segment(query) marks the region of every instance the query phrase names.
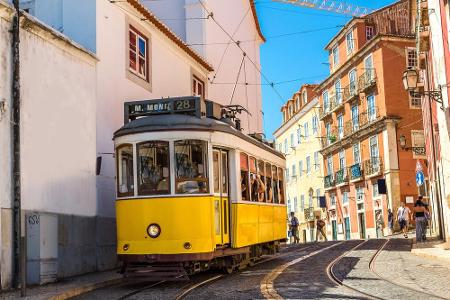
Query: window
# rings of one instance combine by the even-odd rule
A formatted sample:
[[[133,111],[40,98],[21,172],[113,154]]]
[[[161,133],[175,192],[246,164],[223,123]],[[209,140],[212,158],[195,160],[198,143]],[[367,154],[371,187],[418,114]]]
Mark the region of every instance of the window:
[[[366,26],[365,31],[366,35],[366,39],[369,40],[374,36],[374,27],[372,26]]]
[[[309,174],[311,173],[311,161],[310,156],[307,156],[306,159],[306,173]]]
[[[299,177],[301,177],[303,173],[303,162],[301,159],[299,162]]]
[[[336,104],[341,104],[342,102],[341,84],[340,80],[337,80],[334,85],[336,98]]]
[[[287,154],[288,152],[288,143],[287,138],[285,138],[284,143],[284,153]]]
[[[297,197],[294,197],[294,211],[297,212],[298,212],[298,204]]]
[[[376,118],[376,112],[375,101],[375,97],[374,95],[370,95],[368,96],[367,97],[367,109],[368,121],[370,122],[375,120]]]
[[[137,174],[138,178],[138,195],[149,195],[170,194],[169,165],[169,143],[162,141],[152,141],[138,144],[137,147],[137,157],[138,165],[137,163],[138,170]]]
[[[361,162],[360,151],[360,144],[358,143],[353,145],[353,155],[354,163],[356,164]]]
[[[271,164],[267,163],[265,165],[266,183],[266,198],[268,203],[273,203],[274,197],[273,199],[274,193],[273,185],[274,185],[272,178],[273,177],[272,172],[272,168]]]
[[[327,145],[330,145],[332,143],[331,140],[332,135],[331,128],[331,123],[327,123],[325,126],[326,132],[326,137]]]
[[[297,132],[297,143],[300,144],[301,144],[301,137],[302,137],[301,133],[301,129],[302,128],[298,127]]]
[[[319,154],[319,153],[317,150],[314,154],[314,163],[315,169],[316,171],[320,169]]]
[[[303,104],[306,104],[307,102],[307,92],[305,89],[302,94]]]
[[[350,30],[348,34],[347,32],[346,38],[347,54],[351,54],[353,52],[354,48],[353,30]]]
[[[342,139],[344,136],[344,119],[342,114],[341,114],[337,116],[338,129],[338,133],[339,139]]]
[[[380,195],[378,191],[378,183],[376,183],[372,185],[372,194],[373,198],[376,198],[380,196]]]
[[[330,204],[331,206],[335,206],[336,204],[336,197],[334,193],[332,194],[330,194]]]
[[[349,81],[349,91],[350,95],[356,95],[357,91],[356,80],[357,75],[356,70],[355,68],[348,73]]]
[[[356,198],[357,202],[363,202],[364,200],[364,188],[362,187],[357,187],[356,190]]]
[[[413,96],[409,95],[410,103],[410,108],[417,109],[421,109],[422,107],[422,100],[421,96]]]
[[[289,106],[289,117],[290,119],[293,115],[293,106],[291,103]]]
[[[272,173],[273,197],[273,203],[279,203],[279,190],[278,173],[277,168],[276,166],[272,166]]]
[[[250,200],[249,189],[249,170],[248,157],[245,153],[241,153],[240,156],[240,161],[241,181],[241,197],[243,201],[248,201]]]
[[[130,196],[134,196],[134,184],[133,161],[133,145],[122,145],[117,148],[117,193],[118,197]]]
[[[174,142],[175,165],[176,175],[175,173],[176,193],[181,194],[187,194],[208,193],[207,161],[207,142],[198,140],[182,140]]]
[[[417,66],[417,53],[415,48],[406,48],[407,55],[407,59],[406,63],[407,69],[415,69]]]
[[[304,139],[306,140],[309,136],[309,125],[307,121],[305,124],[304,122]]]
[[[195,76],[193,76],[193,96],[198,96],[204,98],[205,96],[204,82],[199,79]]]
[[[298,95],[296,98],[296,111],[299,111],[300,109],[300,98]]]
[[[264,161],[258,160],[257,163],[258,169],[256,178],[251,178],[251,180],[254,180],[251,188],[256,187],[257,195],[257,201],[260,202],[265,202],[267,201],[266,194],[266,188],[267,190],[266,184],[266,180],[265,165]]]
[[[249,183],[250,189],[250,200],[254,202],[258,202],[259,200],[259,196],[262,191],[261,185],[257,179],[258,171],[257,164],[257,160],[253,157],[249,157],[250,180],[250,185]]]
[[[295,147],[295,144],[294,133],[291,133],[290,136],[290,143],[291,147]]]
[[[341,150],[339,153],[339,166],[340,170],[344,170],[346,166],[345,155],[345,150]]]
[[[376,135],[371,137],[370,138],[369,142],[370,150],[371,159],[378,159],[379,154],[378,147],[378,140]]]
[[[318,207],[320,207],[320,188],[318,189],[316,189],[317,206]]]
[[[288,181],[290,177],[289,169],[288,167],[285,171],[286,173],[286,177]]]
[[[148,57],[148,48],[147,50],[148,41],[147,37],[146,37],[134,28],[135,27],[130,26],[129,31],[129,70],[143,79],[147,81],[149,80],[148,75],[148,64],[149,66]]]
[[[352,127],[353,132],[357,131],[359,128],[359,112],[358,105],[353,105],[351,108]]]
[[[329,157],[328,155],[327,162],[327,175],[332,175],[333,173],[333,158],[331,154]]]
[[[301,195],[301,199],[300,197],[301,201],[300,205],[301,207],[301,211],[303,212],[305,208],[305,199],[304,195]]]
[[[347,204],[349,203],[348,192],[343,192],[343,204]]]
[[[283,170],[282,168],[278,168],[278,178],[279,196],[279,202],[280,204],[284,204],[285,203],[284,201],[285,197],[284,192],[284,183],[283,174]]]
[[[338,66],[339,62],[339,50],[337,46],[332,49],[333,64],[333,68],[336,68]]]
[[[326,91],[322,94],[323,102],[323,110],[324,112],[328,112],[330,108],[329,103],[329,99],[328,95],[329,96],[327,91]]]
[[[296,169],[296,165],[295,162],[292,166],[292,177],[296,177],[297,175]]]
[[[312,126],[313,134],[317,134],[318,132],[318,120],[317,116],[313,116],[312,121]]]

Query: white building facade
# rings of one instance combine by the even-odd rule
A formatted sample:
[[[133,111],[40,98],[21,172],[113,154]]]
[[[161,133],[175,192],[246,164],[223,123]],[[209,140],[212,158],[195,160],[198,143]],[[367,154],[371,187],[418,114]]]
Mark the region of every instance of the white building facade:
[[[208,98],[223,105],[238,104],[246,108],[250,113],[240,115],[244,132],[249,133],[263,133],[263,125],[261,83],[260,46],[265,40],[260,27],[253,0],[172,0],[168,1],[143,1],[142,3],[148,7],[179,36],[212,64],[215,70],[209,77],[209,83]]]
[[[211,65],[178,37],[137,0],[122,1],[115,3],[105,0],[63,0],[25,0],[20,2],[23,9],[47,25],[35,21],[45,31],[55,35],[47,40],[36,38],[28,43],[26,38],[21,44],[23,48],[23,132],[23,206],[26,211],[55,214],[48,218],[46,232],[54,232],[47,240],[55,263],[56,276],[41,279],[38,283],[89,272],[108,269],[116,267],[115,188],[114,146],[112,140],[113,133],[123,125],[124,102],[128,101],[192,95],[208,96],[208,76],[213,69]],[[6,237],[10,242],[11,204],[11,192],[10,179],[0,180],[0,193],[9,197],[2,197],[2,205],[5,209],[5,219],[2,212],[2,242]],[[11,8],[5,4],[6,16],[2,18],[1,50],[8,76],[11,72],[10,48]],[[11,244],[2,243],[2,285],[7,288],[11,283]],[[0,96],[10,101],[9,78],[1,78],[0,89],[4,90]],[[0,157],[0,165],[11,174],[11,155]],[[10,151],[10,137],[6,138],[1,135],[2,151]],[[9,120],[2,117],[2,129],[10,131]],[[58,45],[50,52],[42,54],[48,45]],[[30,238],[39,239],[43,230],[39,231]],[[56,43],[59,38],[63,47]],[[26,200],[33,195],[33,201]],[[29,87],[30,82],[36,82]]]

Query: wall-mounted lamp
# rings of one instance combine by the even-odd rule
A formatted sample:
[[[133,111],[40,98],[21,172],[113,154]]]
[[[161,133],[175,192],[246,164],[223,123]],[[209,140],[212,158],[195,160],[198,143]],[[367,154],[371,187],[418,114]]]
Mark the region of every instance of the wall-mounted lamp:
[[[406,137],[403,135],[401,135],[399,139],[399,143],[402,150],[408,150],[410,149],[406,147]]]
[[[417,91],[419,75],[418,76],[417,70],[413,69],[407,69],[403,74],[403,83],[405,90],[409,92],[412,97],[417,97],[428,96],[432,100],[440,104],[441,104],[441,109],[444,110],[442,95],[442,85],[438,86],[439,90],[435,91],[423,91],[421,92]]]

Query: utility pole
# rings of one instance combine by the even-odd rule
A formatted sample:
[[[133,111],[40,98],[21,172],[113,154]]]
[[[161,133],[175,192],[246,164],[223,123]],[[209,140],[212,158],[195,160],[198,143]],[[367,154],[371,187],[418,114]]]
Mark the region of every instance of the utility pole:
[[[26,262],[24,249],[25,239],[22,235],[21,184],[21,165],[20,134],[21,97],[20,92],[20,20],[19,0],[13,0],[15,15],[13,19],[12,30],[12,153],[12,178],[13,208],[13,231],[14,235],[13,240],[14,249],[13,258],[14,264],[13,268],[14,272],[14,284],[16,288],[21,288],[21,295],[25,297],[26,277],[25,266]]]

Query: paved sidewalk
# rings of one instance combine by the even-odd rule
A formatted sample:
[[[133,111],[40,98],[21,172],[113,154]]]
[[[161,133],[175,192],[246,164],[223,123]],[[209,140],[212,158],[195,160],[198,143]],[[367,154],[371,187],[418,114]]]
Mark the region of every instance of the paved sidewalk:
[[[59,282],[40,286],[32,286],[27,289],[27,296],[24,298],[20,298],[20,291],[14,291],[2,293],[0,295],[0,299],[27,299],[39,300],[43,299],[60,300],[67,299],[81,294],[96,289],[119,283],[122,281],[122,275],[118,274],[116,270],[112,271],[109,271],[93,273],[69,278],[64,279]]]
[[[436,239],[430,239],[429,241],[422,243],[415,243],[411,252],[414,254],[425,258],[442,260],[450,262],[450,243],[446,243]]]

